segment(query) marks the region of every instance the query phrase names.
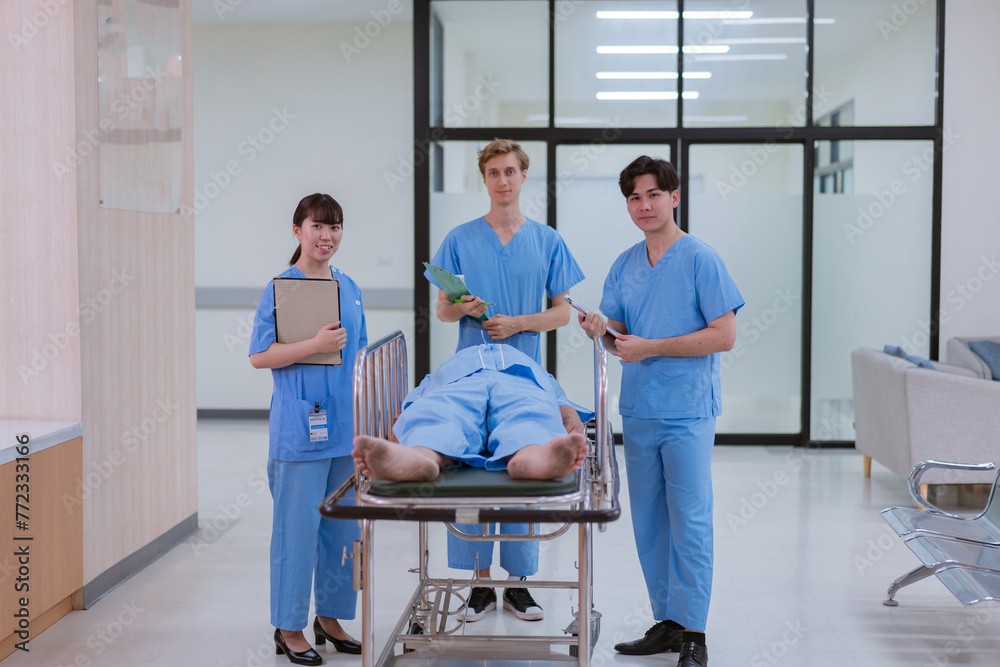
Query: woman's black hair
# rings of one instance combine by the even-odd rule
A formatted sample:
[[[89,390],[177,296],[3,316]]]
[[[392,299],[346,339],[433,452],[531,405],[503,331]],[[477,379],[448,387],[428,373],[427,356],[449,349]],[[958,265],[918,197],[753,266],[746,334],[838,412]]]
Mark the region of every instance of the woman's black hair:
[[[305,220],[310,218],[315,222],[326,224],[343,224],[343,212],[339,203],[327,194],[315,193],[302,199],[299,203],[293,215],[293,226],[300,228]],[[289,262],[290,266],[295,264],[301,256],[301,242]]]

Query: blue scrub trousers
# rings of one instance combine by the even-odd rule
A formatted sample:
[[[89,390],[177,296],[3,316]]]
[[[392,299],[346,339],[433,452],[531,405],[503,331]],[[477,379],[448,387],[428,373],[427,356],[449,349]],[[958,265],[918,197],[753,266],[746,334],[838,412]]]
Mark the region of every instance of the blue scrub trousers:
[[[354,619],[356,614],[357,593],[353,588],[353,560],[341,565],[343,547],[353,552],[353,541],[361,539],[358,521],[322,518],[318,511],[319,503],[355,471],[351,455],[311,461],[283,461],[269,458],[267,468],[274,509],[270,553],[270,592],[271,624],[277,628],[292,631],[301,630],[307,626],[310,601],[310,588],[314,589],[316,614],[337,619]]]
[[[702,631],[706,630],[713,574],[713,500],[711,465],[715,431],[715,418],[665,419],[646,419],[623,417],[624,448],[634,534],[639,558],[650,600],[654,621],[672,620],[690,630]]]

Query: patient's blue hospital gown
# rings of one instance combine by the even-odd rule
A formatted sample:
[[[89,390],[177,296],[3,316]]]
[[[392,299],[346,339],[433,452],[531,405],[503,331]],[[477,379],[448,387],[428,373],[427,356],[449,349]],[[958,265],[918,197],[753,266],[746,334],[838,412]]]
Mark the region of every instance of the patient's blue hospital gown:
[[[426,447],[468,465],[495,470],[505,470],[508,458],[526,445],[543,443],[566,433],[559,411],[560,406],[567,405],[575,409],[585,424],[594,414],[570,402],[556,380],[526,355],[506,344],[482,344],[458,351],[405,397],[402,413],[394,425],[394,433],[402,445]],[[449,549],[449,566],[461,569],[486,568],[492,563],[493,542],[472,542],[455,537],[456,545]],[[513,575],[528,576],[537,572],[537,542],[519,543],[504,541],[501,545],[501,566]],[[526,524],[504,524],[505,533],[526,532]],[[514,544],[535,544],[534,550],[504,548]]]

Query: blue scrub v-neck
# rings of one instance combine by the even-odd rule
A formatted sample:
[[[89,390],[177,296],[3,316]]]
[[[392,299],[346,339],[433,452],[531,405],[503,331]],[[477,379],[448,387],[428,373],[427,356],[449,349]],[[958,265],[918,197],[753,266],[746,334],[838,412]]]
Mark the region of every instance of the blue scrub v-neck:
[[[556,230],[527,218],[505,247],[483,216],[453,229],[446,237],[431,262],[442,269],[463,277],[471,293],[492,304],[487,311],[488,318],[499,314],[514,316],[539,313],[544,307],[544,297],[560,295],[584,279],[583,273]],[[494,342],[482,325],[467,316],[459,321],[459,339],[456,351],[475,345]],[[518,349],[536,362],[540,361],[539,333],[525,331],[501,341]],[[429,272],[424,275],[437,286]]]

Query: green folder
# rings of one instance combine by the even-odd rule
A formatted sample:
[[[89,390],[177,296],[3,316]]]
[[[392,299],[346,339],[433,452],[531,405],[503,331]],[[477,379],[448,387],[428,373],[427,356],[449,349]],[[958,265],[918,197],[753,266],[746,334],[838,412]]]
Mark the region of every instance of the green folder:
[[[461,278],[443,269],[423,261],[423,264],[433,277],[439,287],[452,302],[460,302],[463,295],[473,295]],[[485,314],[477,318],[472,318],[479,322],[482,322],[488,319]]]

